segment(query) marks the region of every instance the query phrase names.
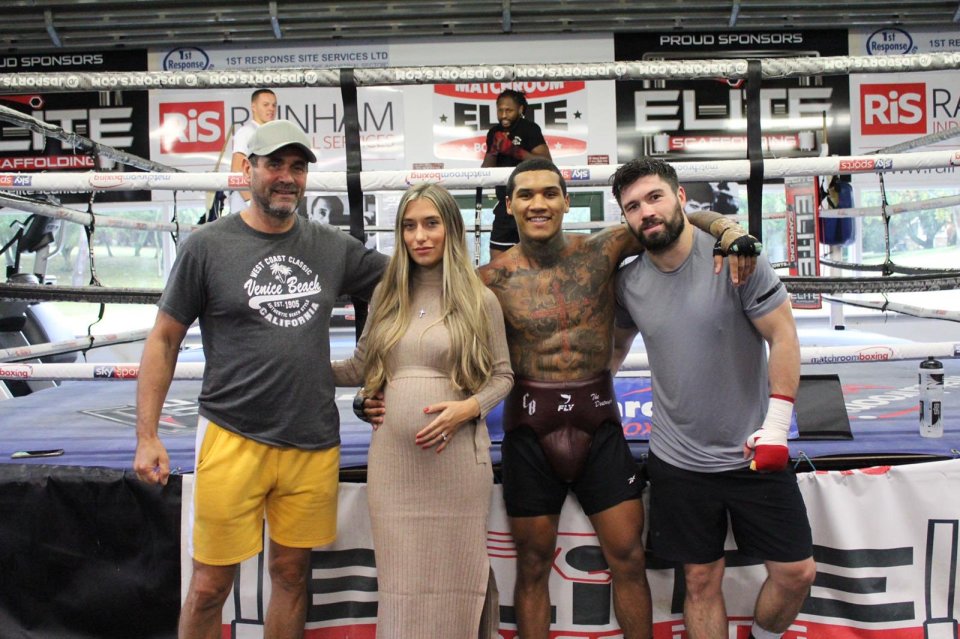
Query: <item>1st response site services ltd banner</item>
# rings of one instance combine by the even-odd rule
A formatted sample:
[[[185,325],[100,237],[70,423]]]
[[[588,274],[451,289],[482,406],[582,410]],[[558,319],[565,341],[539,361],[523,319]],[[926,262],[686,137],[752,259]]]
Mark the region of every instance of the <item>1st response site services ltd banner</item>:
[[[946,132],[960,132],[960,69],[912,73],[854,74],[850,75],[852,150],[853,155],[875,154],[887,147],[929,135]],[[850,33],[850,55],[887,56],[960,51],[960,34],[956,31],[892,27],[873,30],[855,30]],[[925,186],[955,187],[957,183],[957,166],[897,172],[895,160],[880,156],[877,161],[883,161],[891,173],[885,177],[887,186],[910,188]],[[873,165],[858,168],[869,173],[854,175],[854,183],[879,188]],[[953,137],[918,148],[923,151],[957,150],[959,137]]]
[[[960,493],[960,460],[891,467],[877,467],[854,471],[805,473],[797,476],[811,521],[818,574],[810,594],[785,639],[927,639],[956,637],[959,504],[952,496]],[[306,639],[374,639],[376,615],[376,573],[364,484],[341,484],[337,542],[312,554]],[[553,636],[598,639],[620,636],[612,609],[609,576],[589,521],[571,496],[564,507],[559,526],[558,552],[550,579]],[[516,557],[498,484],[493,492],[486,542],[500,592],[501,639],[517,639],[512,598]],[[747,639],[754,602],[766,572],[761,561],[740,555],[728,538],[724,586],[729,622],[729,639]],[[257,556],[241,565],[238,596],[229,598],[223,619],[225,637],[252,638],[262,636],[262,611],[271,589]],[[654,639],[682,639],[685,635],[681,609],[683,598],[682,569],[649,559],[648,576],[653,594]],[[191,571],[185,538],[182,542],[182,588],[185,593]],[[186,475],[183,486],[183,521],[186,521],[193,476]]]

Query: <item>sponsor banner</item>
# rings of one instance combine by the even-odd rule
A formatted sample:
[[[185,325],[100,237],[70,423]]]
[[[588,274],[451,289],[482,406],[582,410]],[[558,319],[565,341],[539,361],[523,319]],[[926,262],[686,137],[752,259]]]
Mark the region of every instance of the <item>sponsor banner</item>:
[[[929,135],[954,131],[960,132],[960,74],[952,70],[917,73],[854,74],[850,77],[851,105],[852,155],[869,154],[881,149]],[[909,54],[960,52],[960,38],[956,31],[896,27],[871,30],[852,30],[849,37],[850,55],[865,55],[889,58]],[[951,166],[898,172],[885,178],[888,186],[910,187],[918,184],[951,186],[956,184],[956,167]],[[957,149],[958,136],[924,145],[924,151]],[[853,179],[860,184],[876,186],[876,179],[858,176]]]
[[[150,92],[151,158],[186,171],[229,171],[232,157],[232,135],[250,119],[250,97],[252,89],[212,90],[155,90]],[[149,69],[192,71],[352,66],[386,66],[390,62],[388,45],[358,43],[350,46],[282,47],[263,49],[180,47],[175,49],[150,51]],[[311,171],[346,171],[344,110],[339,87],[319,88],[277,88],[277,118],[294,122],[307,133],[319,161]],[[365,171],[401,168],[404,164],[403,104],[401,88],[376,87],[358,89],[360,136]]]
[[[148,97],[144,91],[111,91],[68,93],[45,93],[41,90],[28,93],[0,95],[0,104],[52,125],[91,139],[96,142],[142,158],[150,157],[149,129],[147,125]],[[99,165],[91,155],[77,152],[72,146],[8,122],[0,121],[0,172],[13,172],[130,170],[105,158],[99,158]],[[14,73],[145,71],[147,67],[147,51],[130,50],[121,52],[55,54],[8,54],[0,56],[0,71]],[[126,192],[98,195],[98,201],[146,201],[151,198],[148,192]],[[90,198],[82,194],[62,194],[62,203],[84,203]]]
[[[358,93],[364,171],[396,171],[418,166],[438,169],[480,167],[486,131],[495,119],[495,97],[507,84],[487,79],[480,83],[419,86],[413,78],[408,86],[359,88]],[[568,58],[573,41],[584,62],[610,62],[613,56],[610,38],[584,37],[543,38],[517,37],[508,43],[485,38],[390,44],[358,44],[347,47],[274,47],[254,50],[220,47],[184,47],[150,52],[149,67],[152,71],[175,69],[186,73],[213,70],[235,71],[252,66],[268,69],[306,66],[321,67],[423,65],[442,60],[448,65],[475,63],[477,59],[510,64],[556,62]],[[232,150],[229,135],[249,120],[250,89],[199,90],[150,90],[151,158],[188,171],[228,171]],[[566,165],[586,165],[590,156],[613,158],[616,140],[612,81],[577,82],[537,81],[519,83],[530,99],[532,116],[542,127],[556,159]],[[309,136],[320,161],[311,171],[345,171],[344,115],[339,87],[325,88],[277,88],[278,117],[298,123]],[[343,56],[355,58],[367,58],[347,65]],[[419,117],[406,118],[408,111]]]
[[[527,114],[541,127],[555,161],[567,166],[588,164],[589,155],[615,158],[616,136],[614,105],[614,80],[566,81],[544,77],[529,81],[507,82],[497,77],[450,79],[447,84],[417,86],[419,69],[414,69],[408,86],[402,87],[407,112],[419,116],[406,118],[406,163],[440,164],[445,168],[478,167],[482,161],[486,132],[496,122],[495,97],[506,87],[524,91],[530,104]],[[484,60],[485,64],[517,65],[529,68],[569,61],[572,49],[577,52],[576,59],[587,67],[592,63],[608,63],[613,61],[612,39],[608,37],[564,35],[560,36],[516,36],[506,40],[495,38],[446,39],[434,42],[416,41],[391,43],[391,63],[395,66],[416,66],[426,64],[462,65]]]
[[[942,496],[960,492],[960,460],[889,467],[876,467],[854,471],[802,473],[797,476],[811,523],[818,577],[796,620],[785,633],[785,639],[812,637],[843,637],[853,639],[921,637],[932,628],[940,636],[951,636],[957,620],[953,585],[958,568],[958,513],[955,502]],[[376,575],[364,484],[344,483],[340,488],[337,542],[313,553],[305,638],[321,639],[374,636],[376,617]],[[619,636],[611,599],[609,571],[601,556],[595,533],[574,499],[569,497],[560,519],[556,558],[550,575],[552,634],[565,637],[600,638]],[[755,600],[766,574],[761,561],[739,554],[731,534],[726,543],[724,589],[731,638],[747,638]],[[488,524],[487,549],[497,579],[502,619],[498,637],[505,639],[517,637],[512,597],[516,557],[499,485],[494,487]],[[258,564],[264,557],[255,557],[240,565],[237,597],[228,598],[223,617],[225,637],[234,626],[242,637],[262,637],[263,613],[270,594],[270,581]],[[653,602],[654,638],[676,638],[684,633],[682,569],[653,559],[648,570]],[[192,572],[188,553],[189,525],[181,526],[182,591],[184,595]],[[193,475],[183,477],[183,495],[192,494]],[[184,498],[182,521],[187,522],[190,499]]]
[[[151,91],[150,128],[155,134],[151,139],[151,158],[184,170],[200,171],[229,170],[232,153],[232,137],[236,130],[250,120],[250,90],[217,91],[217,99],[212,100],[210,91],[169,91]],[[277,117],[296,123],[307,133],[319,161],[313,170],[342,171],[346,170],[344,126],[344,111],[339,89],[329,88],[314,89],[289,88],[276,90],[278,100]],[[403,159],[403,105],[400,89],[392,88],[358,89],[360,134],[365,170],[401,168]]]
[[[819,190],[816,178],[806,177],[786,177],[784,181],[786,201],[786,232],[787,258],[790,276],[816,277],[820,275],[819,260],[819,226],[818,222],[819,200]],[[790,293],[793,309],[818,309],[823,306],[820,293]]]
[[[618,82],[616,86],[619,161],[625,161],[635,157],[654,156],[670,161],[746,157],[746,104],[745,81],[712,80],[655,80]],[[849,129],[847,121],[849,94],[847,78],[840,76],[823,76],[816,78],[765,80],[760,91],[761,125],[764,152],[767,157],[814,157],[820,154],[817,135],[826,125],[831,154],[849,154]],[[688,60],[756,57],[813,57],[846,55],[845,31],[780,31],[718,33],[704,32],[678,33],[624,34],[615,36],[616,60]]]
[[[486,153],[486,133],[496,122],[496,98],[502,90],[511,89],[523,92],[527,100],[526,117],[539,124],[554,161],[564,164],[587,164],[588,128],[585,116],[588,112],[587,83],[582,81],[541,81],[537,82],[473,83],[434,86],[433,111],[435,115],[434,130],[434,154],[440,160],[463,160],[481,163]]]

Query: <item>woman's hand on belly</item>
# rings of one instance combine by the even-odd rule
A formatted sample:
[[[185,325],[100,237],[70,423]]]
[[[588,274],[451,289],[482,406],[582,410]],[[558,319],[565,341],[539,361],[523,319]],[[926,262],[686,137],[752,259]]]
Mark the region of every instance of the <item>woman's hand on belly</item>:
[[[480,413],[480,406],[477,400],[473,397],[459,401],[447,401],[435,403],[424,408],[424,413],[429,415],[437,414],[436,418],[431,421],[427,426],[416,433],[415,444],[426,450],[435,446],[438,454],[443,451],[463,424],[479,417]]]

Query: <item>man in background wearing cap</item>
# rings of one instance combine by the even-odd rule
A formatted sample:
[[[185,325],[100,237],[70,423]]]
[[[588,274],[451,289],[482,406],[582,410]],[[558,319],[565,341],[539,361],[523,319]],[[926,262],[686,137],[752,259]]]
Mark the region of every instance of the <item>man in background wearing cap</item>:
[[[243,171],[243,164],[249,153],[249,143],[252,136],[262,124],[272,121],[276,118],[277,104],[277,97],[271,89],[258,89],[251,94],[250,117],[234,134],[233,140],[230,172],[235,173]],[[244,190],[236,190],[231,192],[230,199],[230,213],[236,213],[243,209],[251,198],[249,192]]]
[[[141,480],[166,485],[170,472],[168,453],[157,435],[163,403],[173,375],[180,344],[190,325],[198,318],[206,361],[199,403],[196,467],[188,543],[194,570],[179,622],[179,637],[221,637],[222,607],[231,589],[238,564],[263,550],[262,521],[266,513],[270,538],[269,567],[272,589],[263,635],[276,639],[302,637],[307,605],[306,583],[311,548],[328,544],[335,540],[339,461],[339,419],[329,361],[329,323],[335,299],[343,293],[369,299],[388,259],[333,227],[308,221],[295,214],[305,190],[309,162],[316,161],[304,131],[288,121],[274,121],[260,126],[251,138],[243,172],[250,182],[250,207],[202,227],[183,243],[160,302],[156,322],[144,346],[137,392],[137,447],[133,466]]]

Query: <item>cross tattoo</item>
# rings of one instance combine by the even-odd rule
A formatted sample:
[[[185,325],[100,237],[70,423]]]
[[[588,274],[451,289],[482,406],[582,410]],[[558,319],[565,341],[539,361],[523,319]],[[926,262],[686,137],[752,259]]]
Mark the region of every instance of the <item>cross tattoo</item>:
[[[536,319],[556,317],[562,338],[563,351],[569,354],[571,350],[569,340],[569,336],[567,332],[569,315],[568,310],[577,310],[578,308],[587,306],[592,302],[587,299],[576,302],[567,303],[564,296],[559,282],[554,281],[551,286],[554,297],[557,302],[554,307],[531,312],[531,317]]]

